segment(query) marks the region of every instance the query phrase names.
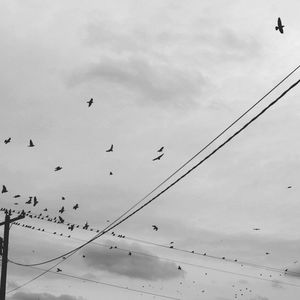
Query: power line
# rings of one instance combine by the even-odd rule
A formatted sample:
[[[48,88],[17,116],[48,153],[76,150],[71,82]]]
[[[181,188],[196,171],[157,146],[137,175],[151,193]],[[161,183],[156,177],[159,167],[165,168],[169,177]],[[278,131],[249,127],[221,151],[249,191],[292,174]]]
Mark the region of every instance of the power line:
[[[114,225],[110,224],[97,235],[78,247],[54,258],[50,259],[37,263],[31,264],[27,264],[27,266],[36,266],[46,264],[54,261],[60,259],[65,256],[74,254],[79,250],[106,233],[110,231],[131,217],[150,204],[159,197],[184,178],[201,165],[212,156],[221,149],[227,144],[234,138],[243,131],[251,124],[275,104],[292,89],[300,83],[300,79],[293,84],[278,97],[273,101],[266,107],[257,114],[238,130],[232,135],[206,156],[199,162],[170,184],[160,192],[153,197],[145,203],[125,217],[116,223],[114,221]]]
[[[200,257],[206,258],[233,263],[239,265],[252,267],[254,268],[266,270],[279,273],[300,276],[300,272],[289,271],[285,271],[282,269],[261,265],[243,261],[236,259],[232,259],[224,257],[213,255],[208,254],[205,252],[202,253],[200,252],[183,249],[174,246],[173,245],[171,249],[169,244],[169,246],[153,242],[126,236],[122,236],[122,238],[149,245],[163,248],[174,251],[177,251],[193,255],[202,256]],[[128,249],[123,249],[118,246],[118,250],[130,252],[145,256],[157,258],[183,264],[194,265],[192,264],[177,260],[167,259],[163,257],[157,256],[152,255],[141,252],[135,251]],[[86,242],[86,240],[60,234],[55,236],[58,236],[68,238],[84,242]],[[23,228],[39,231],[41,231],[28,225],[24,227],[18,224],[14,224]],[[110,246],[102,244],[95,242],[91,242],[94,244],[103,247],[109,248]],[[43,231],[41,232],[53,235],[53,233],[49,231]],[[21,264],[13,262],[16,264],[22,266],[28,266]]]
[[[30,268],[42,271],[44,271],[43,273],[38,276],[40,277],[46,273],[50,273],[70,278],[94,283],[108,286],[125,290],[133,292],[141,293],[153,296],[161,297],[162,298],[179,300],[179,298],[171,297],[173,296],[168,296],[151,292],[130,288],[115,284],[100,281],[86,278],[69,274],[67,274],[63,272],[58,273],[53,271],[48,271],[44,269],[36,267],[30,267]],[[14,291],[20,287],[17,287],[7,292],[7,294],[8,294]],[[34,280],[37,279],[36,277]],[[31,283],[33,280],[32,278]]]
[[[98,238],[119,225],[124,222],[132,216],[134,215],[142,209],[147,206],[160,196],[167,191],[176,184],[193,171],[223,147],[244,130],[252,123],[263,114],[271,107],[276,103],[292,89],[300,83],[300,79],[293,84],[278,97],[273,101],[259,113],[256,115],[242,127],[238,130],[210,153],[206,156],[199,162],[182,175],[177,179],[170,184],[155,196],[153,197],[144,204],[138,208],[122,219],[117,220],[113,221],[114,225],[111,224],[104,229],[98,234],[94,237],[85,243],[74,249],[66,253],[55,258],[44,261],[39,263],[27,265],[30,266],[35,266],[44,264],[60,259],[64,257],[68,258],[85,246]],[[49,272],[50,270],[63,261],[60,261],[54,266],[48,269]]]

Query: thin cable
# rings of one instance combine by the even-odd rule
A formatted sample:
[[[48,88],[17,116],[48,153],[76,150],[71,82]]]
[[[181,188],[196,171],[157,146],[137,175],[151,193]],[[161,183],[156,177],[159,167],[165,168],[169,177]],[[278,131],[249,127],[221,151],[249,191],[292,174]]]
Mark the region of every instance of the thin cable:
[[[91,279],[86,278],[69,274],[63,273],[64,272],[59,273],[52,271],[50,271],[50,273],[74,279],[90,282],[107,286],[121,289],[129,291],[134,292],[155,296],[168,299],[179,300],[179,298],[177,298],[170,296],[163,295],[136,289],[130,288],[115,284],[108,283]],[[30,268],[42,271],[46,271],[46,270],[41,268],[35,267],[30,267]],[[13,289],[7,292],[6,294],[8,294],[20,288],[21,286]],[[37,277],[35,277],[35,279],[31,279],[30,281],[37,279]],[[41,276],[43,275],[39,275],[39,277]],[[45,272],[41,273],[44,274],[44,273]],[[24,285],[25,284],[21,285],[24,286]]]
[[[273,101],[259,113],[256,115],[249,121],[232,135],[228,138],[203,159],[170,184],[155,196],[153,197],[144,204],[122,219],[120,220],[112,226],[108,226],[101,232],[94,237],[89,240],[85,243],[70,251],[64,254],[48,260],[39,263],[31,264],[22,264],[25,266],[36,266],[46,264],[62,258],[66,256],[70,257],[85,246],[98,238],[116,227],[125,221],[150,204],[155,200],[188,175],[207,160],[228,143],[235,137],[247,128],[251,124],[275,104],[292,89],[300,83],[300,79],[293,84],[278,97]],[[48,269],[51,270],[52,268]]]
[[[206,252],[200,253],[202,252],[192,251],[175,247],[171,248],[168,246],[153,242],[135,238],[131,237],[125,236],[125,239],[149,245],[163,248],[167,249],[171,251],[177,251],[206,258],[214,259],[219,261],[223,261],[236,264],[237,265],[247,266],[251,267],[288,275],[300,276],[300,272],[289,271],[285,271],[282,269],[261,265],[247,262],[235,259],[225,258],[218,256],[207,254]],[[148,254],[141,252],[135,251],[128,249],[124,249],[119,247],[116,249],[123,251],[129,252],[152,258],[157,258],[177,263],[186,264],[194,266],[198,266],[197,265],[178,260],[174,260],[159,256],[155,255]],[[58,237],[62,237],[71,239],[83,242],[86,242],[86,240],[69,236],[63,235],[55,235]],[[95,242],[91,242],[97,246],[109,248],[109,245],[102,244]],[[16,225],[22,228],[34,230],[41,231],[28,225],[28,227],[24,227],[18,224]],[[53,233],[48,231],[42,231],[40,232],[53,235]],[[13,261],[10,262],[26,267],[26,265],[16,263]]]

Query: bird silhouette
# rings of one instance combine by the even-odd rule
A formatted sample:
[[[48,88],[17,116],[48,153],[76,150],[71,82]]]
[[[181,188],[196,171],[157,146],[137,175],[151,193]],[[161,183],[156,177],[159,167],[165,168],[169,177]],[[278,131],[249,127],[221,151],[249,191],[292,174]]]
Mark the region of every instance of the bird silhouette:
[[[110,171],[109,175],[113,175],[114,174]]]
[[[58,216],[59,218],[59,223],[64,223],[64,219],[60,216]]]
[[[75,210],[79,208],[79,205],[77,204],[73,206],[74,211]]]
[[[253,228],[254,231],[258,231],[262,229],[259,228]]]
[[[7,144],[11,142],[11,137],[9,137],[9,138],[4,140],[4,143]]]
[[[164,154],[163,152],[162,154],[161,154],[155,158],[151,160],[154,161],[162,159],[161,158]]]
[[[65,210],[63,205],[59,211],[59,213],[61,213],[62,214]]]
[[[54,171],[58,171],[62,169],[62,167],[61,166],[57,166]]]
[[[46,209],[45,207],[44,211],[48,211],[47,207]]]
[[[293,187],[291,186],[286,187],[289,189]]]
[[[91,98],[88,102],[87,100],[88,106],[89,108],[93,103],[93,98]]]
[[[277,26],[275,26],[275,30],[279,30],[279,31],[282,35],[284,33],[283,28],[286,26],[282,25],[282,22],[280,16],[277,21]]]
[[[60,199],[65,200],[65,197],[61,196],[63,197]]]
[[[130,252],[127,254],[130,256],[133,254]]]
[[[33,206],[36,206],[38,203],[37,197],[35,195],[34,197],[34,201]]]
[[[89,226],[87,221],[83,227],[83,229],[87,230]]]
[[[32,200],[33,197],[29,197],[29,200],[24,203],[26,204],[31,204]]]
[[[19,198],[20,197],[19,193],[18,195],[14,195],[13,198]]]
[[[35,146],[31,139],[30,139],[28,147],[34,147]]]
[[[57,268],[57,272],[61,272],[63,271],[59,268]]]
[[[158,227],[156,225],[152,225],[154,231],[158,231]]]
[[[113,152],[113,146],[114,148],[113,143],[110,148],[107,150],[105,151],[108,152]]]
[[[162,152],[164,149],[164,147],[162,147],[156,152]]]
[[[74,230],[74,226],[76,225],[73,224],[69,226],[68,229],[72,231]]]
[[[2,187],[2,193],[7,193],[8,192],[6,186],[4,184]]]
[[[182,270],[181,266],[178,266],[178,270]]]

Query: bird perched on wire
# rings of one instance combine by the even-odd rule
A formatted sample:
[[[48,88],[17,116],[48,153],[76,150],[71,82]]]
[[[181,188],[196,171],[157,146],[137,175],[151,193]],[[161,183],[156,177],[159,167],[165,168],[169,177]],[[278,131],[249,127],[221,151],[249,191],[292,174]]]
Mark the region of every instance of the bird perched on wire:
[[[152,225],[154,231],[158,231],[158,227],[156,225]]]
[[[88,102],[87,100],[88,106],[89,108],[93,103],[93,98],[91,98]]]
[[[160,158],[165,154],[163,153],[161,154],[157,157],[153,159],[152,160],[154,161],[162,159]]]
[[[63,205],[59,211],[59,213],[61,213],[62,214],[65,210]]]
[[[79,205],[77,204],[73,206],[74,211],[75,210],[79,208]]]
[[[58,171],[62,169],[62,167],[61,166],[57,166],[54,170],[54,171]]]
[[[59,223],[64,223],[64,219],[60,216],[59,217]]]
[[[36,206],[38,203],[37,197],[35,195],[33,200],[34,200],[33,206]]]
[[[2,193],[7,193],[8,191],[5,185],[2,185]]]
[[[35,146],[32,140],[30,139],[28,147],[34,147]]]
[[[9,137],[9,138],[4,140],[4,143],[7,144],[11,142],[11,137]]]
[[[105,151],[108,152],[113,152],[113,146],[114,148],[113,143],[110,148],[107,150]]]

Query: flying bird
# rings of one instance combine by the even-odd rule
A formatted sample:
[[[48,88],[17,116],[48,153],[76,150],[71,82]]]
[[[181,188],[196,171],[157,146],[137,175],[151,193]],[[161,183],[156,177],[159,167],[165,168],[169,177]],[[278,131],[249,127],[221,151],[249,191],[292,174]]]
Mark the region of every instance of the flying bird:
[[[64,223],[64,219],[60,216],[58,216],[59,218],[59,223]]]
[[[162,159],[160,158],[165,154],[163,153],[161,154],[157,157],[153,159],[152,160],[154,161]]]
[[[30,139],[28,147],[34,147],[35,146],[31,139]]]
[[[160,148],[157,152],[162,152],[164,150],[164,146]]]
[[[110,171],[109,175],[113,175],[114,174]]]
[[[154,231],[158,231],[158,227],[156,225],[152,225]]]
[[[89,226],[87,221],[83,227],[83,229],[87,230]]]
[[[289,189],[293,187],[291,186],[286,187]]]
[[[282,23],[280,17],[279,17],[277,21],[277,26],[275,26],[275,30],[279,30],[279,31],[282,35],[284,33],[283,28],[286,26],[282,25]]]
[[[9,138],[4,140],[4,143],[7,144],[11,142],[11,137],[9,137]]]
[[[65,197],[62,196],[62,200],[65,200]]]
[[[20,197],[19,193],[18,195],[14,195],[13,198],[19,198]]]
[[[6,186],[4,184],[2,187],[2,193],[7,193],[8,192]]]
[[[32,200],[32,197],[29,197],[29,200],[24,203],[26,204],[31,204]]]
[[[61,272],[63,271],[59,268],[57,268],[57,272]]]
[[[87,100],[88,106],[89,108],[93,103],[93,98],[91,98],[88,102]]]
[[[110,148],[107,150],[105,151],[108,152],[113,152],[113,143]]]
[[[65,210],[63,205],[59,211],[59,213],[61,213],[62,214]]]
[[[181,266],[179,264],[178,269],[178,270],[182,270]]]
[[[77,204],[73,206],[74,211],[75,210],[79,208],[79,205]]]
[[[61,166],[57,166],[54,171],[58,171],[62,169],[62,167]]]
[[[259,228],[253,228],[254,231],[258,231],[262,229]]]
[[[35,195],[34,197],[34,201],[33,206],[36,206],[38,203],[37,197]]]

